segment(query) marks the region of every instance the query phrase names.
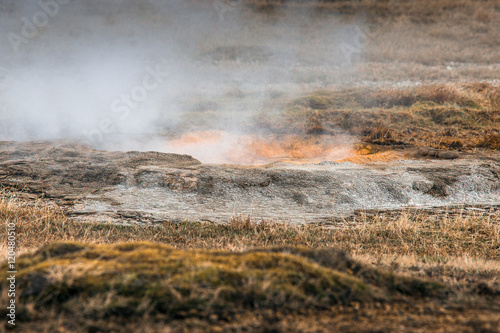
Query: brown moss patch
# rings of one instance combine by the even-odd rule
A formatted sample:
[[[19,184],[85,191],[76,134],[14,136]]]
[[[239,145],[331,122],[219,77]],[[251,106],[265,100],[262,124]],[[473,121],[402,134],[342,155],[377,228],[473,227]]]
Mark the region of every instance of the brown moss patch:
[[[500,113],[499,104],[500,88],[491,84],[478,82],[458,85],[440,84],[401,89],[374,89],[360,88],[337,91],[319,91],[299,98],[289,103],[286,109],[280,114],[260,114],[256,119],[256,124],[274,133],[288,133],[301,134],[308,137],[316,135],[333,136],[344,134],[351,135],[368,144],[418,146],[457,150],[465,150],[477,147],[492,148],[496,147],[496,136],[500,123]]]

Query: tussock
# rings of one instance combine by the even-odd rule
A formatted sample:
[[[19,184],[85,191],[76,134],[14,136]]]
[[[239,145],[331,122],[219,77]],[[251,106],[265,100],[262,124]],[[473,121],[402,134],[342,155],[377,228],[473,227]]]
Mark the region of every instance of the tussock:
[[[447,84],[438,84],[405,89],[370,89],[360,88],[337,91],[321,91],[295,99],[280,115],[260,114],[255,121],[271,131],[286,133],[300,133],[304,135],[317,134],[335,136],[346,134],[359,138],[366,143],[385,145],[399,145],[460,150],[470,150],[478,147],[496,149],[495,140],[500,124],[500,113],[499,104],[500,88],[491,84],[479,82],[459,85]]]

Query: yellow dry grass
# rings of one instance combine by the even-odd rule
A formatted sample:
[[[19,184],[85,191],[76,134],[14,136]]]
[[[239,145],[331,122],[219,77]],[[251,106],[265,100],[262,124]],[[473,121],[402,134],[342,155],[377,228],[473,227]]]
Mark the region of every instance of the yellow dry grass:
[[[161,223],[156,225],[127,226],[103,223],[82,223],[68,219],[60,209],[40,201],[32,202],[5,196],[0,199],[0,219],[4,225],[13,222],[16,226],[18,250],[22,252],[31,251],[55,241],[76,241],[95,244],[111,244],[119,242],[144,241],[166,244],[183,249],[201,249],[244,250],[248,248],[289,245],[312,247],[334,247],[346,250],[355,255],[368,254],[377,257],[383,257],[397,253],[402,256],[416,255],[422,258],[429,257],[439,257],[443,258],[467,256],[472,259],[500,260],[500,213],[483,214],[464,210],[462,214],[456,212],[442,215],[409,210],[394,214],[361,215],[346,221],[339,221],[329,226],[311,225],[292,225],[285,223],[269,221],[253,221],[248,217],[236,217],[226,223],[219,224],[204,222]],[[0,234],[6,236],[5,227]]]
[[[109,224],[76,222],[69,219],[57,208],[41,201],[31,202],[4,195],[0,202],[0,221],[4,224],[11,222],[16,225],[19,251],[26,254],[19,259],[19,280],[23,286],[33,284],[31,291],[25,292],[23,305],[19,309],[25,328],[43,331],[67,331],[85,329],[133,330],[139,322],[153,332],[169,329],[182,331],[192,326],[205,331],[215,327],[229,329],[228,320],[241,329],[259,328],[296,331],[298,327],[323,331],[330,327],[341,328],[347,321],[351,327],[361,329],[363,323],[355,320],[356,313],[374,317],[371,323],[372,327],[384,327],[384,318],[398,327],[406,324],[401,318],[411,314],[421,326],[438,328],[444,323],[450,327],[466,327],[472,319],[475,326],[494,327],[499,319],[495,315],[500,287],[497,277],[500,272],[500,213],[470,213],[466,210],[440,214],[411,211],[387,214],[360,215],[355,218],[326,225],[292,225],[268,221],[252,222],[250,218],[237,217],[223,224],[190,222],[180,223],[163,223],[152,226],[122,226]],[[337,248],[353,253],[352,259],[335,250]],[[360,289],[358,294],[351,293],[355,285],[368,286]],[[347,299],[342,290],[351,290]],[[331,317],[331,312],[338,313],[338,317]],[[421,282],[430,279],[438,282]]]
[[[260,113],[255,119],[255,124],[274,133],[297,133],[301,138],[334,137],[347,134],[369,144],[386,145],[395,145],[405,147],[428,147],[469,151],[476,148],[497,149],[500,124],[500,87],[489,83],[476,82],[464,84],[435,84],[406,88],[355,88],[336,91],[318,91],[293,100],[280,114]]]

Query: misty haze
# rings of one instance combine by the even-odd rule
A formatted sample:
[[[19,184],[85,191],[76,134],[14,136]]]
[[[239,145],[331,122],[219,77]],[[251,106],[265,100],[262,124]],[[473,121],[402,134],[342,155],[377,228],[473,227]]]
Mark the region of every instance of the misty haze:
[[[2,67],[6,69],[2,79],[1,140],[76,139],[97,148],[128,150],[155,150],[181,153],[180,149],[187,148],[189,153],[207,162],[228,162],[221,153],[229,154],[238,147],[239,136],[247,134],[264,135],[252,122],[258,113],[276,111],[284,98],[337,85],[352,85],[349,74],[356,70],[353,65],[363,50],[363,21],[342,22],[341,18],[331,17],[322,18],[312,9],[301,10],[285,8],[279,15],[267,18],[255,13],[242,13],[241,6],[219,8],[212,3],[183,1],[95,1],[75,2],[47,8],[50,15],[40,15],[41,6],[27,1],[6,3],[2,16],[2,29],[9,32],[2,42]],[[170,135],[188,131],[216,130],[217,141],[184,146],[166,142]],[[206,156],[206,148],[216,157]]]

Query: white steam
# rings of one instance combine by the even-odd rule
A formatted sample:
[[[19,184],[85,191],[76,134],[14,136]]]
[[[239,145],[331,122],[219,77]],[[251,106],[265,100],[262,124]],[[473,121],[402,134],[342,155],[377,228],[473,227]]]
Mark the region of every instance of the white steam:
[[[0,0],[0,140],[76,139],[103,149],[153,149],[168,152],[174,146],[163,143],[169,135],[189,130],[221,130],[229,133],[227,142],[209,148],[221,152],[230,151],[237,140],[234,135],[247,134],[249,118],[264,108],[273,108],[281,98],[343,83],[349,78],[342,75],[350,60],[342,46],[360,48],[357,33],[353,25],[340,22],[333,16],[311,18],[315,13],[290,13],[285,10],[270,16],[254,13],[239,2],[180,0],[107,0],[78,1],[60,0],[20,1]],[[192,144],[188,151],[196,157],[196,149]],[[207,153],[203,146],[199,146],[201,156]],[[202,121],[196,121],[199,114],[203,114]]]

